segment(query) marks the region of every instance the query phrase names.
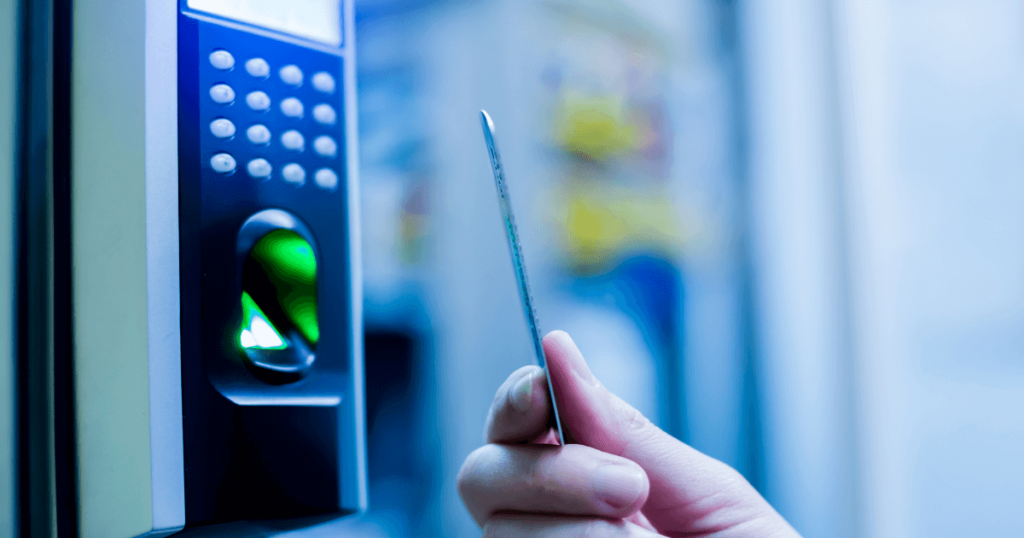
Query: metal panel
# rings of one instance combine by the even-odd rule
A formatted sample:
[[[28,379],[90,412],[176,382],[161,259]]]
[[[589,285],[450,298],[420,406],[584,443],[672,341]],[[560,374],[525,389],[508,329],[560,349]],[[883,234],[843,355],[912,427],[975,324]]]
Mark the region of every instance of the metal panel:
[[[176,106],[176,6],[164,1],[76,3],[72,16],[71,117],[70,172],[71,286],[77,457],[78,519],[80,536],[154,536],[174,532],[184,524],[178,293]]]

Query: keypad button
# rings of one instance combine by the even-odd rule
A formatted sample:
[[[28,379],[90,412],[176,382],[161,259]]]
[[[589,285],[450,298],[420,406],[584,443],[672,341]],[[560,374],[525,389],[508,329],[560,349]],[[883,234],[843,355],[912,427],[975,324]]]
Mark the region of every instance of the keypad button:
[[[217,172],[225,174],[235,171],[236,165],[236,161],[230,154],[224,153],[214,154],[210,161],[211,168]]]
[[[272,172],[272,166],[266,159],[260,158],[255,158],[257,159],[250,160],[247,165],[247,170],[250,176],[259,179],[264,179],[269,178]]]
[[[337,143],[332,137],[324,135],[317,137],[314,141],[314,149],[317,154],[321,156],[330,158],[336,156],[337,152]]]
[[[214,68],[221,70],[227,70],[233,68],[235,63],[234,57],[227,51],[222,49],[219,49],[212,52],[209,56],[209,61]]]
[[[317,104],[313,110],[313,117],[318,123],[326,125],[333,125],[336,123],[337,117],[335,109],[327,104]]]
[[[262,58],[252,58],[247,61],[245,65],[246,70],[251,76],[259,78],[267,78],[270,73],[270,68],[268,63]]]
[[[225,84],[216,84],[210,88],[209,93],[213,101],[220,104],[228,104],[234,101],[235,97],[235,92],[231,87]]]
[[[303,79],[303,72],[295,65],[286,65],[279,70],[279,76],[284,83],[294,86],[301,86]]]
[[[215,137],[223,139],[233,137],[236,131],[235,125],[229,120],[225,118],[217,118],[210,123],[210,128],[211,132]]]
[[[293,97],[289,97],[281,101],[280,107],[283,114],[286,116],[294,118],[301,118],[304,112],[304,108],[301,101]]]
[[[267,127],[261,124],[257,124],[248,128],[246,133],[248,140],[254,144],[263,145],[269,144],[271,139],[271,133]]]
[[[329,190],[333,190],[337,188],[338,184],[338,176],[334,171],[328,168],[320,168],[314,175],[314,182],[320,187]]]
[[[246,97],[246,103],[252,110],[259,111],[265,111],[269,109],[271,104],[270,97],[265,93],[261,91],[255,91],[250,93]]]
[[[294,163],[286,164],[282,169],[282,176],[284,180],[297,186],[302,186],[305,182],[306,172],[301,165]]]
[[[331,94],[335,92],[335,80],[328,72],[318,72],[313,76],[312,81],[313,87],[320,92]]]
[[[295,130],[291,130],[284,132],[281,136],[281,143],[286,149],[296,151],[302,151],[304,148],[304,138],[301,133]]]

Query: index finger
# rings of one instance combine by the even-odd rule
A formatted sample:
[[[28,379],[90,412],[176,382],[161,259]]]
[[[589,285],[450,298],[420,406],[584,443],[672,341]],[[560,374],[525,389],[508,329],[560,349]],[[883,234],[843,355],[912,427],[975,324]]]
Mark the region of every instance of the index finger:
[[[551,407],[547,385],[547,377],[543,369],[537,366],[525,366],[512,374],[498,390],[490,408],[485,428],[485,437],[488,443],[520,443],[531,442],[549,432],[552,426]]]

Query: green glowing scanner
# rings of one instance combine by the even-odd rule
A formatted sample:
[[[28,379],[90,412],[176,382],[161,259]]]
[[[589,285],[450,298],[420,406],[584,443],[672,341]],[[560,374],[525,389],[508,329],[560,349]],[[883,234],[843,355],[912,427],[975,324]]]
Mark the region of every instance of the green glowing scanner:
[[[257,377],[273,384],[288,383],[301,379],[313,365],[320,336],[317,297],[317,257],[308,232],[294,216],[279,210],[267,210],[255,215],[246,222],[239,234],[239,252],[241,259],[240,325],[234,340],[246,363]]]

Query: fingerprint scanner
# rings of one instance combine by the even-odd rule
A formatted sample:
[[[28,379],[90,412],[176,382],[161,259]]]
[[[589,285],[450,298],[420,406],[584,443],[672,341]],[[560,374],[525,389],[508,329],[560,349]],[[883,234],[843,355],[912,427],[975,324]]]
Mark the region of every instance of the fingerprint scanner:
[[[236,340],[258,375],[269,373],[271,382],[287,382],[297,380],[314,361],[316,348],[320,338],[317,299],[317,261],[313,247],[305,238],[292,230],[276,229],[265,234],[254,244],[245,259],[242,272],[241,323]]]

